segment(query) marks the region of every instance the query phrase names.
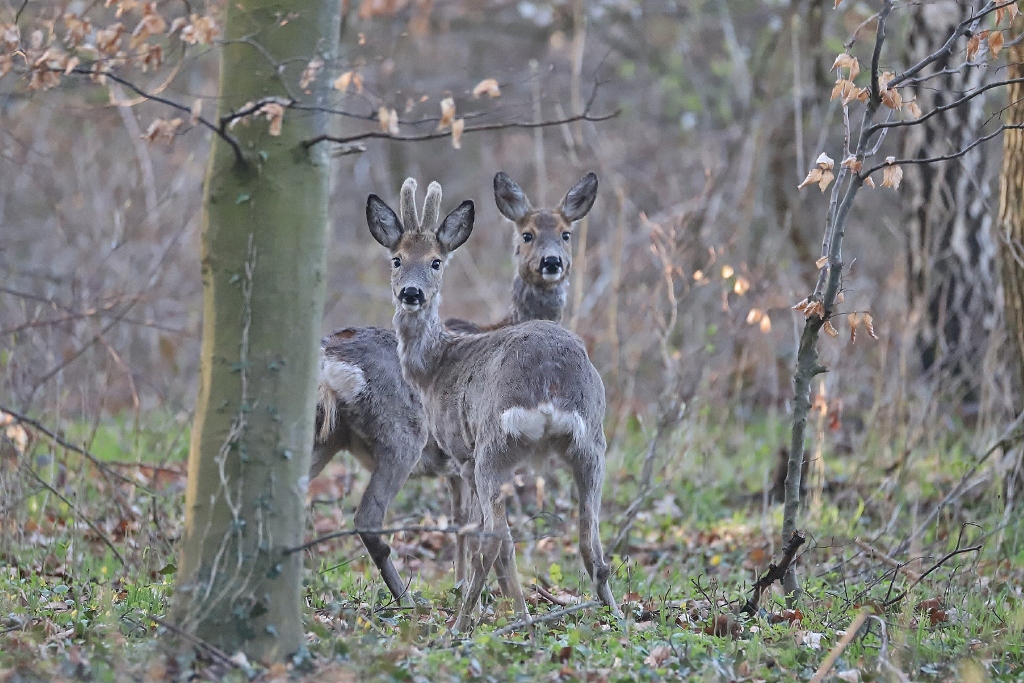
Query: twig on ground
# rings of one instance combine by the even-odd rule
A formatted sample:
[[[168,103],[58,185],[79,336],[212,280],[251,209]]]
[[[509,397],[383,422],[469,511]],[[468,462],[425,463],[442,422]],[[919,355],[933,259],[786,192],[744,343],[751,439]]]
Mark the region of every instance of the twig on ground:
[[[567,606],[579,604],[582,599],[576,596],[560,597],[553,594],[538,583],[534,583],[532,586],[539,596],[552,604],[564,607]]]
[[[113,543],[93,521],[80,510],[69,500],[55,488],[47,482],[30,466],[24,467],[36,481],[69,507],[76,516],[83,521],[98,535],[101,540],[114,554],[116,558],[122,566],[126,566],[126,562],[121,554]]]
[[[752,588],[752,595],[741,608],[740,612],[745,614],[754,615],[758,612],[760,600],[765,590],[777,581],[782,581],[795,558],[798,550],[807,540],[801,532],[794,532],[787,543],[783,551],[783,556],[779,564],[770,564],[767,571],[757,580]]]
[[[431,532],[461,535],[498,536],[497,532],[489,532],[485,531],[453,527],[410,526],[379,529],[356,529],[339,531],[315,538],[299,546],[286,549],[283,555],[289,555],[309,548],[319,544],[336,538],[364,534],[385,535],[406,532],[422,533]]]
[[[921,574],[910,569],[906,563],[902,563],[881,550],[876,548],[867,542],[857,537],[854,542],[857,547],[880,560],[884,563],[896,569],[905,575],[912,581],[920,581]]]
[[[221,650],[207,642],[177,626],[161,618],[151,614],[147,614],[146,617],[155,623],[187,641],[196,647],[220,662],[232,668],[241,668],[234,660]]]
[[[810,683],[821,683],[839,657],[856,637],[860,629],[863,625],[870,615],[870,608],[862,608],[847,629],[845,634],[829,653],[810,680]]]
[[[886,601],[883,606],[887,608],[900,601],[924,579],[931,573],[939,568],[950,559],[958,555],[980,551],[983,547],[982,543],[968,548],[957,548],[947,554],[941,558],[927,570],[922,573],[918,579],[912,582],[909,586],[894,597]]]
[[[555,620],[563,616],[586,609],[601,606],[601,602],[594,600],[585,602],[529,619],[522,619],[507,625],[489,634],[494,637],[499,637],[521,628],[535,625]]]

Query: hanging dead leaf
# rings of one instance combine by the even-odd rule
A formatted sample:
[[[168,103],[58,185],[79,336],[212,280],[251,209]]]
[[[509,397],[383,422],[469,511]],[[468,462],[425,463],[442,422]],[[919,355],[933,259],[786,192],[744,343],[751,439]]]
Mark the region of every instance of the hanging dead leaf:
[[[838,336],[838,332],[832,325],[830,321],[825,321],[824,325],[822,329],[829,337],[835,338]]]
[[[220,31],[214,19],[209,16],[200,16],[192,13],[190,20],[192,22],[183,27],[180,34],[181,40],[188,44],[194,45],[197,44],[203,45],[211,43],[219,37]]]
[[[454,149],[461,149],[461,137],[463,133],[465,122],[463,118],[459,118],[452,122],[451,130],[452,136],[452,145]]]
[[[857,90],[854,83],[850,80],[840,78],[836,82],[831,93],[830,101],[840,98],[844,104],[849,102],[851,98],[850,94]]]
[[[456,106],[453,98],[449,97],[444,99],[440,102],[441,112],[441,118],[440,118],[437,130],[439,131],[443,130],[451,125],[455,118],[456,112]]]
[[[335,89],[343,93],[347,91],[352,82],[355,71],[350,70],[343,73],[334,81],[333,86]]]
[[[905,103],[904,110],[912,119],[917,119],[921,117],[922,113],[920,108],[916,101],[916,100]]]
[[[1013,3],[1006,6],[1005,8],[1007,11],[1009,18],[1009,23],[1011,23],[1015,20],[1019,13],[1019,8],[1017,3]]]
[[[499,97],[501,93],[499,85],[496,79],[491,78],[487,78],[478,83],[474,88],[472,93],[475,98],[485,94],[492,98]]]
[[[882,90],[880,94],[882,103],[889,108],[897,111],[901,109],[903,105],[902,96],[896,88],[889,88]]]
[[[316,79],[323,68],[325,63],[321,56],[316,56],[311,59],[303,71],[300,78],[299,87],[304,90],[308,88]]]
[[[722,265],[721,274],[722,278],[725,279],[731,278],[734,274],[734,268],[730,265]]]
[[[9,51],[13,52],[20,46],[20,28],[14,24],[8,24],[3,27],[2,39],[4,47]]]
[[[1004,42],[1004,36],[1001,30],[991,31],[988,37],[988,46],[993,58],[997,57],[1003,46]]]
[[[144,7],[144,13],[142,18],[131,34],[130,46],[134,49],[147,40],[150,36],[163,34],[167,27],[167,22],[157,11],[156,6],[156,2],[148,2]]]
[[[864,179],[864,184],[872,188],[875,188],[875,184],[873,180],[870,176],[869,176]]]
[[[10,55],[6,54],[0,54],[0,78],[1,78],[11,71],[13,67],[13,59]]]
[[[75,68],[79,66],[81,60],[76,56],[72,56],[68,61],[64,69],[64,74],[69,75]]]
[[[862,161],[855,156],[852,155],[844,159],[840,167],[849,168],[856,172],[860,172],[862,165]]]
[[[752,308],[748,313],[746,319],[746,323],[749,325],[758,324],[764,317],[764,313],[760,310],[756,308]]]
[[[832,66],[832,70],[839,69],[848,69],[849,73],[848,77],[851,81],[856,78],[860,71],[859,63],[856,57],[854,57],[848,53],[843,53],[838,55]]]
[[[874,330],[873,325],[873,320],[872,316],[868,313],[863,313],[861,319],[868,333],[871,338],[877,341],[878,339]]]
[[[895,73],[886,71],[879,75],[878,80],[879,89],[881,90],[888,89],[888,85],[895,77]]]
[[[857,329],[861,321],[859,313],[851,313],[847,315],[848,322],[850,329],[850,342],[851,344],[855,343],[857,333]]]
[[[201,116],[202,108],[203,103],[201,98],[197,98],[194,102],[191,109],[190,124],[194,126],[197,124]]]
[[[118,51],[120,39],[125,30],[123,24],[118,22],[111,25],[107,28],[96,32],[96,47],[98,52],[102,55],[112,55]]]
[[[834,160],[825,153],[823,151],[817,158],[815,162],[818,166],[824,169],[832,169],[834,166]]]
[[[791,307],[791,310],[796,310],[802,312],[806,310],[810,303],[809,299],[805,298],[798,303]]]
[[[761,332],[765,334],[770,333],[771,329],[771,321],[769,316],[766,313],[761,319],[759,324],[759,328]]]
[[[815,262],[815,267],[819,270],[827,265],[828,261],[828,256],[823,256]]]
[[[883,180],[880,187],[889,187],[897,191],[904,175],[901,167],[894,164],[895,158],[891,156],[886,158],[886,162],[887,166],[883,169]]]
[[[174,139],[176,130],[184,121],[180,118],[176,118],[169,120],[158,118],[153,121],[141,137],[152,143],[157,143],[170,144]]]
[[[823,193],[835,176],[832,171],[835,161],[823,152],[819,156],[816,160],[816,167],[811,169],[802,183],[797,188],[801,189],[811,184],[817,183]]]
[[[280,135],[282,130],[285,108],[282,104],[275,102],[268,102],[261,106],[256,113],[258,114],[262,113],[269,122],[268,134],[275,137]]]
[[[835,301],[836,304],[840,304],[844,302],[845,298],[844,294],[841,290],[840,292],[838,292],[836,296]]]
[[[973,61],[976,57],[979,51],[981,42],[981,36],[978,34],[974,34],[969,38],[966,51],[966,60],[969,62]]]
[[[742,297],[750,288],[750,283],[748,279],[741,275],[737,276],[733,286],[733,292]]]

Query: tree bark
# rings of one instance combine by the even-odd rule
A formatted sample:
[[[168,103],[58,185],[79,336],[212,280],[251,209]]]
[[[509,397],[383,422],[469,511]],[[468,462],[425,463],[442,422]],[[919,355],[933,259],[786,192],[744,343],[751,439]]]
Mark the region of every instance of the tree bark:
[[[301,142],[325,131],[326,117],[287,110],[279,136],[271,136],[268,121],[261,115],[233,129],[246,160],[240,164],[232,147],[216,136],[207,173],[202,226],[202,272],[204,288],[204,318],[200,384],[189,456],[186,522],[171,618],[181,629],[230,653],[240,650],[261,661],[280,660],[300,649],[303,642],[301,587],[302,555],[285,551],[301,544],[314,424],[319,325],[323,310],[326,231],[330,161],[319,145],[308,151]],[[300,74],[314,55],[332,64],[338,48],[340,5],[329,0],[233,0],[226,8],[218,117],[267,96],[293,97],[299,90]],[[322,73],[306,100],[330,96]],[[229,42],[244,37],[260,43],[261,50],[246,42]],[[287,66],[280,72],[270,59]]]
[[[1007,325],[1016,361],[1020,387],[1024,389],[1024,129],[1012,129],[1004,131],[1002,168],[1000,178],[1000,196],[998,226],[1001,238],[1000,253]],[[1005,122],[1011,124],[1024,122],[1024,85],[1015,82],[1008,87],[1008,105],[1005,115]],[[1024,43],[1019,42],[1011,47],[1007,59],[1006,79],[1018,79],[1024,77]]]
[[[993,156],[980,147],[959,159],[924,165],[904,166],[903,201],[908,247],[908,294],[912,313],[918,321],[916,345],[923,370],[946,374],[959,384],[946,387],[959,390],[968,402],[977,401],[983,375],[982,366],[992,328],[998,324],[997,304],[999,277],[996,267],[998,248],[989,208],[995,167]],[[908,129],[902,157],[921,158],[939,156],[960,149],[976,139],[987,116],[984,95],[934,117]],[[907,39],[907,64],[914,64],[940,48],[964,16],[964,9],[952,0],[921,4],[914,12]],[[930,80],[925,86],[912,89],[921,109],[925,112],[958,98],[961,92],[981,85],[988,72],[982,68],[959,69],[964,54],[955,52],[930,66],[926,74],[949,68],[953,73]]]

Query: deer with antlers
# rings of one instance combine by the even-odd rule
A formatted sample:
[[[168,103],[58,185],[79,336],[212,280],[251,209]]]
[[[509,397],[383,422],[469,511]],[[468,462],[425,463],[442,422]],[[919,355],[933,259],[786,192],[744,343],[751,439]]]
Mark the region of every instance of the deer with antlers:
[[[465,201],[440,222],[441,187],[435,182],[429,186],[421,216],[415,206],[416,180],[408,178],[402,186],[400,208],[402,219],[375,194],[367,198],[367,222],[372,236],[391,253],[398,354],[405,379],[420,391],[429,432],[445,456],[457,463],[465,488],[477,496],[484,534],[473,557],[471,578],[455,623],[456,630],[467,630],[490,569],[496,565],[499,585],[521,615],[529,615],[516,568],[514,546],[506,519],[504,485],[511,480],[517,466],[559,455],[572,474],[579,493],[580,553],[599,600],[620,615],[608,584],[610,572],[599,538],[599,516],[606,444],[603,429],[605,398],[603,383],[579,338],[550,321],[530,321],[480,333],[454,332],[444,327],[439,316],[440,290],[446,260],[469,238],[474,222],[473,202]]]

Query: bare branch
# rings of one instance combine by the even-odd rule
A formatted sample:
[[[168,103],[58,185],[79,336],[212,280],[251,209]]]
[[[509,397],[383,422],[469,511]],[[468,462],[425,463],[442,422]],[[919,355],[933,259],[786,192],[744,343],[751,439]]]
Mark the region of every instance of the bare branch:
[[[618,109],[608,114],[596,115],[585,113],[563,118],[533,123],[523,122],[503,122],[464,127],[463,134],[476,132],[511,129],[531,129],[562,125],[578,121],[598,122],[608,120],[616,117],[621,113]],[[327,135],[320,135],[302,143],[307,148],[322,142],[332,142],[340,144],[347,144],[368,139],[382,139],[400,142],[414,142],[446,138],[451,136],[451,131],[442,131],[419,135],[394,135],[381,131],[369,131],[363,133],[342,137]]]
[[[986,84],[966,93],[963,97],[947,104],[936,107],[917,119],[908,119],[897,121],[876,123],[869,128],[865,134],[869,136],[880,130],[891,128],[912,126],[925,121],[940,113],[953,109],[968,102],[986,91],[996,88],[1024,82],[1024,78],[1016,78]]]
[[[997,136],[1005,130],[1018,129],[1024,128],[1024,122],[1015,124],[1005,124],[988,134],[977,139],[965,147],[953,153],[942,156],[923,158],[918,158],[896,159],[891,163],[895,165],[910,164],[928,164],[960,158],[976,147],[992,139]],[[872,167],[860,174],[861,179],[865,178],[871,174],[882,169],[889,164],[883,162]]]

